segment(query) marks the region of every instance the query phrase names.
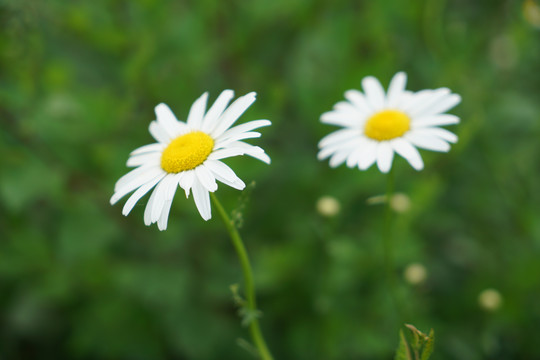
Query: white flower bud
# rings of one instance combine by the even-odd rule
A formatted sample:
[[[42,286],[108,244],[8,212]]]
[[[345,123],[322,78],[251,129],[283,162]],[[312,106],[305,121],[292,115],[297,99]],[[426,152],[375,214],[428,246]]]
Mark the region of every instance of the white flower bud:
[[[502,304],[502,296],[498,290],[490,288],[484,290],[479,294],[478,298],[478,302],[481,308],[488,311],[495,311],[499,309]]]
[[[411,204],[410,198],[405,194],[401,193],[395,193],[391,198],[390,202],[390,206],[394,211],[398,213],[402,213],[406,212],[410,210]]]
[[[319,214],[326,217],[333,217],[337,215],[340,211],[341,206],[339,202],[336,198],[329,196],[324,196],[319,198],[316,204],[316,208]]]
[[[407,266],[404,272],[404,277],[407,282],[413,285],[417,285],[422,283],[426,280],[427,276],[427,271],[425,267],[421,264],[417,263],[412,263]]]

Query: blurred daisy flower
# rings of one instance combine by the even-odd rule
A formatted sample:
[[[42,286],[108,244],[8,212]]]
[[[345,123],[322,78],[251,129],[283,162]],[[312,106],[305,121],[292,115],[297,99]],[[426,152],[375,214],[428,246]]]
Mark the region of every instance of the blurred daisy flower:
[[[271,160],[262,148],[245,143],[241,140],[260,137],[261,134],[252,130],[272,124],[269,120],[257,120],[231,127],[255,100],[257,94],[253,92],[239,98],[227,107],[234,95],[233,90],[224,90],[207,112],[206,107],[208,92],[204,94],[194,102],[189,112],[186,123],[178,120],[166,104],[158,104],[155,109],[157,120],[150,123],[149,132],[157,142],[140,147],[132,152],[127,162],[127,166],[136,168],[119,179],[115,186],[114,193],[110,201],[112,205],[128,194],[134,191],[125,204],[122,213],[127,216],[137,202],[147,193],[153,189],[144,213],[144,221],[147,226],[157,222],[159,230],[166,230],[171,205],[178,185],[184,190],[187,198],[191,191],[197,208],[204,221],[211,218],[211,210],[209,193],[217,190],[218,186],[216,180],[241,191],[246,186],[230,167],[224,164],[221,160],[238,155],[248,155],[269,164]]]
[[[332,110],[321,115],[322,123],[344,127],[323,138],[319,144],[320,151],[318,155],[319,160],[329,158],[330,167],[336,167],[345,162],[348,167],[357,167],[361,170],[366,170],[376,162],[380,172],[387,173],[391,168],[395,152],[404,158],[417,170],[423,169],[424,164],[417,147],[433,151],[446,152],[450,150],[450,143],[457,143],[457,136],[440,126],[460,123],[457,116],[443,113],[460,103],[461,97],[446,88],[413,92],[405,90],[406,74],[400,71],[393,78],[386,93],[378,80],[370,75],[362,80],[363,93],[357,90],[348,90],[345,94],[346,101],[338,102]]]

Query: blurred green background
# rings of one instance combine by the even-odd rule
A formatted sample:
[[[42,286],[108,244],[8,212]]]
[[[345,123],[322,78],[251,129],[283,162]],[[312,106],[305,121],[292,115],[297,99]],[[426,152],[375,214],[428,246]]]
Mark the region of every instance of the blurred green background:
[[[179,119],[185,119],[192,102],[208,89],[212,102],[223,89],[233,88],[238,96],[256,90],[259,98],[240,121],[269,118],[273,123],[256,142],[273,158],[271,167],[248,157],[226,161],[246,183],[255,182],[246,194],[249,202],[239,201],[240,192],[222,185],[218,193],[226,208],[244,207],[242,232],[254,265],[263,329],[276,359],[391,359],[402,320],[423,330],[436,329],[435,359],[540,359],[540,190],[540,11],[535,1],[465,0],[314,1],[300,0],[163,1],[137,0],[63,1],[1,0],[0,15],[0,359],[252,359],[235,341],[248,336],[238,317],[228,285],[241,282],[240,267],[219,217],[204,223],[191,200],[176,196],[166,233],[143,225],[144,198],[127,218],[121,215],[121,205],[108,205],[115,181],[129,169],[124,166],[130,151],[152,141],[147,129],[159,101],[168,103]],[[366,199],[385,192],[385,177],[374,168],[363,172],[342,167],[334,169],[316,159],[318,140],[337,128],[320,124],[319,116],[343,98],[344,90],[360,87],[361,77],[374,74],[385,85],[401,69],[409,74],[409,90],[447,86],[464,98],[452,112],[462,118],[462,124],[450,128],[461,138],[448,155],[421,151],[427,167],[417,173],[401,157],[394,160],[397,191],[407,195],[411,205],[396,212],[394,251],[398,293],[407,315],[401,319],[394,309],[384,277],[381,234],[384,206],[366,204]],[[342,210],[334,217],[322,216],[315,204],[325,194],[339,201]],[[402,275],[416,262],[423,266],[426,278]],[[480,293],[491,288],[501,296],[490,303]]]

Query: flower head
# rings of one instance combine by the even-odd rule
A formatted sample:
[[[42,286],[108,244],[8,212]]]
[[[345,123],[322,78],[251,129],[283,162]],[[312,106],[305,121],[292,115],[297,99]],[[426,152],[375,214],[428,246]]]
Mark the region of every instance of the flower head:
[[[334,217],[340,212],[341,206],[340,202],[334,197],[330,196],[323,196],[318,199],[316,204],[316,208],[319,214],[325,217]]]
[[[459,123],[459,117],[443,113],[457,105],[462,98],[445,87],[434,90],[423,90],[415,93],[405,90],[406,74],[401,72],[395,75],[391,81],[387,93],[376,78],[369,76],[362,80],[363,93],[357,90],[348,90],[345,94],[346,101],[338,102],[332,110],[321,115],[321,122],[344,127],[323,138],[319,144],[320,151],[317,157],[322,160],[330,157],[330,167],[336,167],[345,162],[348,167],[357,167],[361,170],[366,170],[376,162],[380,171],[385,173],[390,170],[395,152],[403,157],[417,170],[423,169],[423,162],[417,148],[446,152],[450,149],[449,143],[457,143],[457,136],[449,131],[439,127]]]
[[[494,311],[498,310],[501,306],[503,302],[503,298],[501,294],[498,290],[492,288],[488,288],[479,293],[478,299],[479,305],[485,310],[490,311]]]
[[[245,143],[245,139],[260,137],[261,134],[252,130],[272,124],[269,120],[257,120],[233,127],[236,121],[255,100],[256,94],[253,92],[239,98],[228,106],[234,95],[233,90],[224,90],[207,112],[206,107],[208,92],[194,102],[189,112],[186,122],[179,121],[167,105],[160,103],[155,109],[157,120],[151,122],[149,128],[151,134],[157,142],[140,147],[132,152],[127,162],[127,166],[136,168],[119,179],[115,186],[114,193],[110,201],[113,205],[124,196],[134,191],[125,204],[122,213],[127,216],[137,202],[147,193],[153,189],[144,212],[144,221],[147,226],[157,222],[159,230],[165,230],[172,202],[178,185],[184,190],[187,198],[191,191],[197,208],[204,221],[211,218],[211,211],[209,193],[217,190],[218,186],[216,180],[239,190],[245,189],[245,184],[222,159],[240,155],[248,155],[269,164],[271,160],[262,148]]]

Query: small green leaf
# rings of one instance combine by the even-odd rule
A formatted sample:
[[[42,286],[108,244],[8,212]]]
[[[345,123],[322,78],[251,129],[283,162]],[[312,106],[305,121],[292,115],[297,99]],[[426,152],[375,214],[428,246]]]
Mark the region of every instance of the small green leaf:
[[[422,352],[421,359],[419,360],[428,360],[431,355],[433,351],[434,343],[434,331],[432,328],[429,334],[425,340],[424,348]]]
[[[232,293],[233,299],[236,305],[240,307],[243,307],[245,303],[245,300],[240,296],[239,291],[239,285],[237,284],[233,284],[229,286]]]
[[[400,330],[399,335],[400,336],[400,340],[398,348],[396,352],[394,360],[413,360],[412,357],[407,341],[404,334],[402,330]]]
[[[414,341],[410,344],[415,351],[416,352],[421,349],[423,335],[416,327],[410,324],[405,324],[406,327],[412,332]]]
[[[262,312],[260,311],[255,309],[251,309],[247,307],[242,307],[238,312],[238,313],[242,319],[241,324],[246,327],[250,325],[253,321],[261,317],[262,316]]]
[[[248,341],[242,338],[238,338],[237,341],[237,345],[248,352],[249,353],[254,357],[258,359],[260,357],[257,348],[254,346]]]

